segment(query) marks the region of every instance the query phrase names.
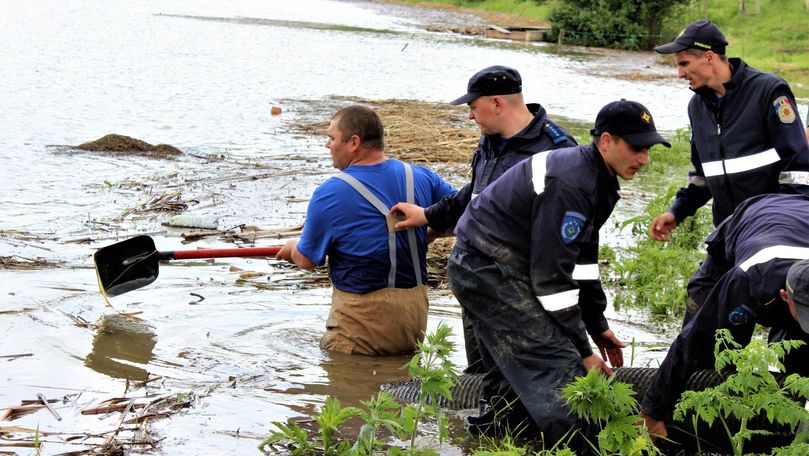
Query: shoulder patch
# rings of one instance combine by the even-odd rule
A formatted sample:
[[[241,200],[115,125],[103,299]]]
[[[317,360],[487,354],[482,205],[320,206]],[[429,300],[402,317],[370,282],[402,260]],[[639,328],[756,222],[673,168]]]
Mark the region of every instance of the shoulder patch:
[[[796,118],[795,110],[787,96],[780,96],[774,100],[773,105],[779,119],[782,123],[789,124],[794,122]]]
[[[585,226],[586,220],[587,220],[585,216],[577,212],[569,211],[565,213],[561,226],[561,234],[564,244],[569,244],[574,241],[581,232]]]
[[[746,306],[742,305],[734,309],[729,313],[728,318],[728,322],[733,326],[737,326],[747,324],[754,316],[750,310]]]

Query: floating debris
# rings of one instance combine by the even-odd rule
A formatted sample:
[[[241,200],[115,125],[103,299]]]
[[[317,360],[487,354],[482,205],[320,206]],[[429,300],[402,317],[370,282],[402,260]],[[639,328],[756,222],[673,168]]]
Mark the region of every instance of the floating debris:
[[[150,196],[140,202],[133,208],[128,208],[112,220],[116,222],[123,220],[128,216],[136,214],[141,215],[146,213],[177,212],[181,212],[188,208],[189,202],[182,201],[182,196],[180,191],[174,191],[154,196]]]
[[[58,267],[63,262],[49,260],[42,258],[31,259],[14,255],[12,256],[0,256],[0,269],[23,270],[28,270],[48,268]]]
[[[219,221],[219,217],[215,215],[211,214],[193,215],[184,214],[171,217],[164,225],[184,227],[209,229],[214,230],[218,229]]]
[[[182,154],[182,151],[170,145],[164,144],[152,145],[144,141],[124,135],[113,134],[109,134],[96,140],[80,144],[77,148],[85,151],[104,152],[115,152],[149,156],[159,158],[167,158],[176,156]]]

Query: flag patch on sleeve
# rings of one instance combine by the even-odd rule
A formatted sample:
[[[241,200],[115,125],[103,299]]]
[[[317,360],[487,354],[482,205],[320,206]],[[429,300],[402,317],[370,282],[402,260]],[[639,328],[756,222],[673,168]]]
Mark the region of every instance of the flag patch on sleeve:
[[[796,117],[795,109],[789,99],[785,96],[780,96],[773,102],[773,106],[777,114],[779,119],[782,123],[789,124],[795,121]]]

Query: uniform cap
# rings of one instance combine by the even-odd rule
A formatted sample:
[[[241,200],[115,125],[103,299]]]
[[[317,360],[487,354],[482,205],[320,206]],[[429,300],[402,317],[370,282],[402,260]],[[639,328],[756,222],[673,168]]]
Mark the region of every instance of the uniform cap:
[[[522,89],[522,81],[519,72],[515,69],[504,66],[492,66],[484,69],[472,76],[469,80],[466,94],[450,102],[453,105],[459,105],[468,103],[473,101],[481,96],[492,95],[503,95],[520,93]]]
[[[688,25],[673,42],[655,47],[655,51],[662,54],[671,54],[691,48],[706,51],[713,51],[714,53],[724,55],[728,42],[720,30],[713,22],[705,20],[698,20]]]
[[[809,333],[809,260],[802,260],[793,264],[788,271],[786,281],[786,290],[794,302],[799,324],[805,333]]]
[[[644,106],[638,102],[623,99],[609,103],[604,106],[597,115],[595,126],[591,131],[591,135],[598,136],[606,132],[620,137],[635,147],[646,148],[656,144],[661,144],[667,147],[671,147],[670,143],[657,132],[652,116]]]

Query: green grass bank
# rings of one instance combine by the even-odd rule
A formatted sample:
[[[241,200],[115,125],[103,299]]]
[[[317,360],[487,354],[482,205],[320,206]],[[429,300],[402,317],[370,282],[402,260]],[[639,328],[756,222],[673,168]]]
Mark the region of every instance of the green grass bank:
[[[788,81],[799,98],[809,98],[809,0],[692,0],[674,10],[672,16],[666,19],[661,43],[670,41],[691,21],[707,17],[718,24],[730,42],[728,54],[744,58],[749,64],[762,70],[776,73]],[[534,23],[546,22],[553,4],[562,0],[548,0],[539,4],[534,0],[385,0],[400,3],[435,7],[453,10],[466,9],[503,14],[510,14]]]

